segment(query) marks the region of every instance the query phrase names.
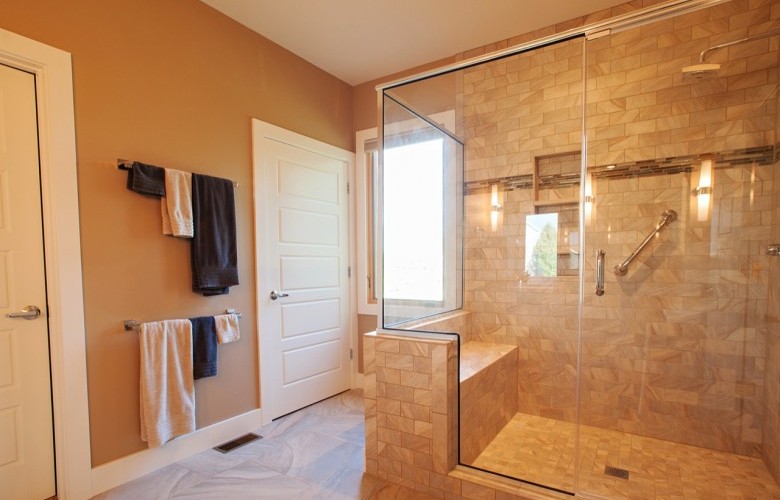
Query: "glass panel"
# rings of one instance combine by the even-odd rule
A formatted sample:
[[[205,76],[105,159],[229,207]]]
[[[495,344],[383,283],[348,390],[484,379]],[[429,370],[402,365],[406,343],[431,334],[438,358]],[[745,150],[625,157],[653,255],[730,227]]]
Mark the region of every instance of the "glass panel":
[[[780,492],[761,458],[778,452],[777,421],[777,341],[769,342],[778,327],[767,322],[769,312],[780,310],[777,297],[767,295],[773,265],[764,248],[769,234],[777,234],[777,212],[771,213],[773,191],[777,196],[775,152],[777,119],[778,36],[760,39],[707,53],[706,62],[720,65],[717,73],[695,76],[689,67],[701,63],[700,54],[709,47],[771,30],[771,6],[758,2],[729,2],[587,42],[587,171],[592,180],[591,215],[585,226],[586,292],[584,297],[580,391],[580,493],[615,498],[652,499],[658,496],[709,498],[744,497],[779,498]],[[606,250],[605,295],[592,294],[596,250]],[[768,379],[764,368],[772,366],[775,376]],[[615,266],[625,267],[625,274],[612,271]]]
[[[384,244],[407,245],[390,251],[383,270],[395,269],[385,292],[385,325],[411,329],[454,329],[460,334],[459,462],[464,465],[581,496],[604,498],[780,498],[780,416],[780,227],[780,168],[778,164],[778,36],[768,36],[708,52],[704,62],[721,65],[718,73],[697,66],[705,48],[765,33],[776,26],[780,12],[771,2],[733,1],[586,41],[574,39],[385,91],[385,172],[386,194],[399,201],[384,201],[385,218],[393,211]],[[605,295],[594,295],[597,250],[606,250]],[[402,161],[391,158],[406,148],[431,148]],[[451,316],[413,320],[462,307],[455,321]],[[452,112],[453,120],[435,118],[442,112]],[[419,257],[407,264],[400,255]],[[420,224],[422,235],[407,226]]]
[[[385,97],[384,114],[385,118],[383,152],[383,298],[385,327],[401,328],[410,321],[460,308],[462,304],[462,282],[461,241],[462,199],[460,185],[462,181],[462,145],[433,124],[390,97]]]
[[[581,172],[583,40],[574,39],[474,67],[455,74],[463,107],[462,132],[466,141],[465,236],[466,254],[465,309],[471,313],[471,330],[461,337],[460,463],[562,491],[575,491],[576,402],[579,270],[579,180]]]

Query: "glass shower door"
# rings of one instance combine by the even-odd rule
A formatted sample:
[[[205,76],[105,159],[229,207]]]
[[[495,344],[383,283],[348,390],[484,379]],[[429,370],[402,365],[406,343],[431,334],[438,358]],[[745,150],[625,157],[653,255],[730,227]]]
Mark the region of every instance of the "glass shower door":
[[[458,75],[463,105],[462,129],[466,140],[465,183],[465,286],[464,309],[470,312],[471,329],[461,345],[460,400],[460,463],[560,491],[573,492],[575,487],[579,273],[579,183],[581,167],[582,116],[583,38],[576,38],[465,69]]]
[[[730,2],[587,41],[587,164],[584,209],[586,271],[582,315],[578,492],[613,498],[654,498],[665,495],[707,499],[749,494],[768,499],[780,494],[762,459],[768,449],[777,449],[765,431],[766,401],[777,389],[767,391],[765,367],[772,361],[768,313],[780,306],[769,294],[770,257],[765,252],[771,234],[777,234],[777,211],[773,212],[777,103],[778,37],[767,37],[709,53],[707,62],[720,64],[719,73],[694,75],[689,67],[700,62],[700,53],[710,46],[747,37],[766,29],[752,29],[744,20],[761,18],[767,6]],[[597,278],[603,276],[603,295],[596,294]],[[730,27],[726,32],[709,29],[714,25]]]

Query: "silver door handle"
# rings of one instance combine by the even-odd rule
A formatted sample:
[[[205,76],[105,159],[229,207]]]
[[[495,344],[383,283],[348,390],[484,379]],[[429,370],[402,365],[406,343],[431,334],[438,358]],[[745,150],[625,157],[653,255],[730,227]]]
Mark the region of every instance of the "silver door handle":
[[[277,300],[279,298],[286,297],[290,296],[288,295],[290,294],[277,292],[276,290],[272,290],[270,294],[270,298],[273,300]]]
[[[605,250],[599,249],[597,253],[596,272],[596,283],[595,294],[598,296],[602,296],[604,293],[604,280],[605,272],[604,274],[605,258]]]
[[[11,313],[7,313],[5,316],[8,318],[19,318],[29,320],[33,320],[37,318],[41,315],[41,310],[37,306],[33,305],[29,305],[22,308],[20,312]]]

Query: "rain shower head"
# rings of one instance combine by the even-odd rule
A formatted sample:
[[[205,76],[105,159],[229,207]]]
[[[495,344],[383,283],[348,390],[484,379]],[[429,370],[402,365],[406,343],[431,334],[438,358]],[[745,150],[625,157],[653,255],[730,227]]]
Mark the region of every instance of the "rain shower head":
[[[714,63],[701,63],[696,65],[687,66],[682,69],[683,76],[682,78],[683,82],[689,82],[687,83],[696,82],[715,77],[720,68],[720,64]]]
[[[706,63],[705,58],[711,52],[758,39],[780,34],[780,29],[775,29],[760,34],[729,42],[724,43],[710,47],[701,52],[698,64],[687,66],[682,69],[683,76],[682,78],[683,82],[693,83],[714,77],[720,68],[720,64],[712,63]]]

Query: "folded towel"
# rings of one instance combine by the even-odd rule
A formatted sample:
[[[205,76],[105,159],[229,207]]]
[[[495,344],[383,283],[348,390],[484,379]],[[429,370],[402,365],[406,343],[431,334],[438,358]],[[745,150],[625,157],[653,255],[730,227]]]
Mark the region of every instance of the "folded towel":
[[[158,447],[174,437],[195,431],[195,402],[192,357],[192,325],[189,320],[169,320],[141,324],[139,331],[141,362],[140,371],[141,436],[150,448]]]
[[[162,168],[138,162],[133,162],[128,172],[127,183],[127,188],[138,193],[143,194],[157,196],[165,196],[165,172]]]
[[[221,344],[235,341],[240,339],[239,322],[238,314],[226,314],[224,315],[220,315],[214,316],[218,342]]]
[[[163,234],[171,234],[178,237],[193,238],[193,223],[191,189],[191,173],[165,168],[165,189],[166,195],[161,201],[161,210],[163,214]],[[168,223],[166,228],[166,218]]]
[[[215,295],[228,293],[228,287],[238,284],[235,208],[233,185],[230,180],[197,174],[192,174],[192,201],[195,232],[191,247],[191,262],[193,278],[193,290],[204,295]]]
[[[192,325],[192,339],[193,375],[194,379],[215,376],[217,373],[217,333],[214,316],[204,316],[206,317],[189,318]]]

